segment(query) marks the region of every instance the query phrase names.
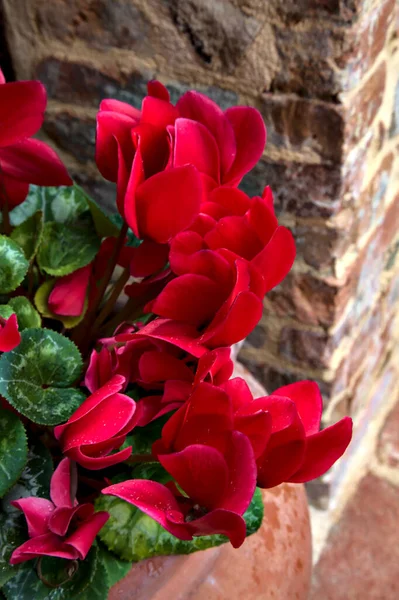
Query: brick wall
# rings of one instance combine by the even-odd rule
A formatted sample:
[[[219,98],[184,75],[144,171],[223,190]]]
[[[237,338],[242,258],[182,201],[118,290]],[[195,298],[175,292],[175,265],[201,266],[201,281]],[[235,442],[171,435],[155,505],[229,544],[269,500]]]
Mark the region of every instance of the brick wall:
[[[399,12],[396,0],[2,0],[9,48],[17,78],[39,78],[45,83],[50,98],[44,134],[57,147],[73,174],[106,205],[113,206],[114,186],[101,180],[93,162],[96,108],[103,97],[115,97],[139,106],[147,80],[156,76],[168,85],[174,99],[191,86],[208,94],[223,107],[238,103],[251,104],[260,109],[268,126],[268,145],[261,163],[243,184],[248,192],[257,193],[266,182],[273,186],[279,217],[295,234],[299,254],[291,275],[266,299],[263,320],[242,349],[241,358],[270,391],[288,381],[310,377],[320,382],[327,405],[326,422],[351,411],[361,432],[364,422],[383,409],[387,394],[394,395],[397,376],[387,392],[384,373],[395,366],[390,356],[399,336],[394,322],[399,295],[398,219],[399,215],[399,43]]]

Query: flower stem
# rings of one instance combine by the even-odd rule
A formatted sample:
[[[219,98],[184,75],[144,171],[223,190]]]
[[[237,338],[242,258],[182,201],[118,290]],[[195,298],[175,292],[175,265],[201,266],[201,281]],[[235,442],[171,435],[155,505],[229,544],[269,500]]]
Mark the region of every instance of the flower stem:
[[[104,321],[112,311],[116,302],[124,288],[130,276],[130,271],[127,266],[122,273],[116,283],[109,298],[97,317],[93,325],[93,336]]]

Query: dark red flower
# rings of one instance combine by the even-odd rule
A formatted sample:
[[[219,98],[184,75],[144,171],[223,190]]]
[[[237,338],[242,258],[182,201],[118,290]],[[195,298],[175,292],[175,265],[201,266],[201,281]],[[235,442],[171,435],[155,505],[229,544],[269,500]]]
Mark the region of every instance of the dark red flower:
[[[265,189],[263,196],[251,199],[242,191],[229,187],[218,187],[209,194],[208,201],[202,204],[200,214],[188,231],[181,232],[172,240],[169,258],[171,270],[176,276],[164,288],[155,299],[147,304],[146,309],[162,317],[188,323],[198,328],[200,342],[210,347],[234,344],[247,336],[261,318],[263,297],[287,275],[295,257],[295,245],[291,232],[284,227],[279,226],[273,210],[273,199],[269,188]]]
[[[65,316],[80,316],[83,311],[87,293],[90,278],[92,270],[91,263],[68,275],[58,279],[51,292],[48,299],[48,305],[51,311],[55,314]]]
[[[95,512],[92,504],[79,504],[76,500],[72,474],[73,464],[68,458],[64,458],[55,470],[51,480],[50,494],[51,500],[34,497],[21,498],[11,504],[24,513],[28,527],[28,532],[30,539],[14,550],[10,560],[10,564],[16,564],[43,556],[50,556],[72,560],[85,558],[91,547],[97,534],[110,516],[107,512]]]
[[[190,540],[195,536],[218,534],[226,534],[234,547],[238,547],[243,543],[246,533],[246,525],[242,516],[252,499],[256,483],[256,470],[252,448],[246,436],[238,432],[233,432],[226,444],[224,453],[214,447],[195,443],[186,447],[180,452],[158,456],[161,464],[175,480],[185,495],[181,493],[173,483],[165,486],[157,482],[145,480],[131,480],[102,489],[103,493],[116,496],[136,506],[159,523],[168,531],[179,539]]]
[[[0,204],[6,201],[10,209],[19,204],[24,200],[28,192],[29,184],[34,184],[47,186],[64,185],[71,185],[72,182],[64,166],[54,151],[44,143],[36,139],[30,139],[40,128],[43,122],[45,108],[47,102],[45,89],[39,81],[28,81],[5,83],[4,77],[0,69]]]
[[[97,470],[116,464],[125,460],[130,456],[132,448],[128,447],[115,453],[111,453],[123,444],[127,435],[135,426],[139,419],[136,403],[133,399],[119,392],[124,387],[125,379],[118,375],[114,377],[85,400],[65,424],[55,427],[54,433],[66,455],[88,469]]]
[[[17,346],[18,346],[21,340],[21,336],[19,332],[18,327],[17,317],[15,313],[7,319],[5,319],[0,316],[0,352],[7,352],[13,350]]]
[[[271,417],[271,435],[266,447],[259,445],[257,450],[253,443],[258,469],[258,486],[268,488],[273,487],[285,481],[299,483],[309,481],[323,475],[343,455],[351,439],[352,431],[352,421],[348,416],[320,432],[320,426],[322,411],[322,398],[317,384],[310,381],[302,381],[278,389],[272,395],[253,400],[251,393],[243,380],[232,379],[221,386],[233,400],[234,408],[234,427],[250,435],[242,425],[251,418],[256,418],[261,412],[268,413]]]
[[[186,401],[195,385],[204,380],[217,384],[228,380],[234,370],[229,348],[220,348],[208,353],[206,347],[192,343],[192,327],[177,323],[168,331],[163,320],[158,319],[135,332],[118,334],[113,338],[103,341],[105,345],[98,351],[94,350],[91,355],[90,362],[85,379],[85,385],[93,392],[115,374],[124,375],[126,381],[136,385],[146,394],[139,402],[141,413],[139,425],[143,426],[152,420],[177,408]],[[187,340],[191,341],[189,346]]]

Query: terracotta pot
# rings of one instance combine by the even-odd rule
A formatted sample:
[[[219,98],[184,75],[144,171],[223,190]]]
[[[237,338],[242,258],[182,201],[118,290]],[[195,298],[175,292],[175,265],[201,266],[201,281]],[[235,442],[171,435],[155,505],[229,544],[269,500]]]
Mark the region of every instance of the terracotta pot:
[[[108,600],[277,600],[307,600],[311,573],[311,537],[307,502],[303,485],[284,484],[271,490],[263,491],[265,515],[260,531],[248,538],[240,549],[234,550],[230,544],[185,556],[158,557],[135,564],[127,577],[112,588]]]

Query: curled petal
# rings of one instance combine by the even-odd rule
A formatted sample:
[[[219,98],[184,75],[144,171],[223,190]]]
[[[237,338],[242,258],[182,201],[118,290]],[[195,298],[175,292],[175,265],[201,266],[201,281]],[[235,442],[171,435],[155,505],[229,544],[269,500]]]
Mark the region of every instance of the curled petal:
[[[55,470],[51,479],[50,486],[50,496],[52,501],[56,507],[68,507],[72,508],[75,504],[75,491],[72,489],[73,479],[76,479],[76,472],[71,472],[76,470],[76,466],[73,466],[71,462],[68,458],[64,458]]]
[[[65,540],[65,545],[70,547],[71,551],[75,551],[81,560],[85,558],[94,542],[96,535],[107,521],[110,515],[104,511],[96,513],[86,520],[76,529],[74,533]]]
[[[21,336],[18,329],[18,324],[17,317],[14,312],[7,320],[0,318],[0,352],[8,352],[12,350],[19,345],[21,340]]]
[[[27,523],[29,536],[32,538],[45,534],[48,530],[48,521],[55,508],[54,504],[47,499],[32,497],[22,498],[11,503],[15,507],[22,511],[24,513]]]
[[[298,412],[307,435],[315,434],[319,431],[322,413],[323,405],[322,397],[318,386],[315,382],[305,380],[282,387],[273,392],[273,396],[281,396],[290,399],[295,405]]]
[[[67,185],[72,185],[73,182],[68,173],[65,167],[56,153],[50,147],[40,140],[34,139],[25,139],[5,148],[1,148],[0,153],[1,166],[5,174],[19,180],[38,185],[50,186]]]
[[[187,524],[189,530],[193,536],[201,536],[206,535],[221,534],[227,536],[234,548],[240,547],[245,540],[246,534],[246,524],[243,517],[234,512],[223,509],[215,509],[206,515]]]
[[[10,564],[15,565],[38,557],[39,556],[50,556],[72,560],[80,558],[79,553],[76,549],[65,544],[62,538],[52,533],[47,533],[33,538],[27,541],[20,546],[13,552],[10,560]]]

